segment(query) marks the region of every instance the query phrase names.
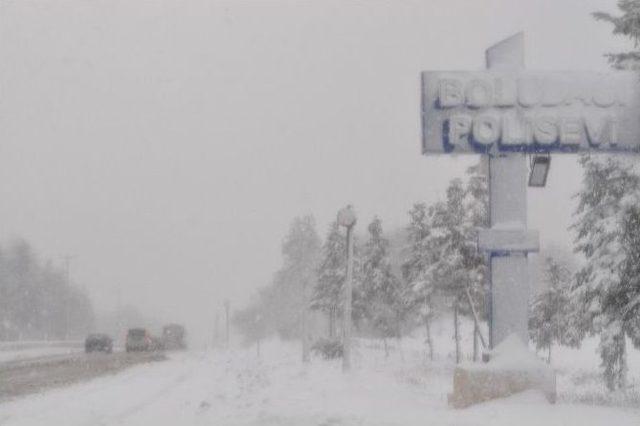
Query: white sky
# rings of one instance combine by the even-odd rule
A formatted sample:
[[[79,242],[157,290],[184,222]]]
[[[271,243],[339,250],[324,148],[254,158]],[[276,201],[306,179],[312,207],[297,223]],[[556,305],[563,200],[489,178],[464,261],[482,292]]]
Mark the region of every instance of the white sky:
[[[349,202],[356,206],[362,225],[377,213],[387,229],[406,224],[408,210],[414,202],[439,198],[450,178],[461,174],[474,157],[421,157],[420,151],[419,71],[433,69],[482,69],[486,47],[518,31],[525,30],[527,66],[531,69],[606,70],[603,52],[630,48],[626,42],[612,36],[609,25],[594,22],[588,13],[601,9],[614,11],[615,0],[254,1],[44,0],[0,0],[0,237],[24,236],[46,257],[75,254],[72,266],[74,280],[85,285],[101,309],[113,309],[119,285],[124,299],[151,313],[164,313],[174,320],[210,325],[223,297],[241,305],[256,287],[267,283],[280,261],[279,245],[293,216],[313,212],[322,236],[338,208]],[[581,174],[572,156],[555,156],[547,189],[530,191],[530,225],[540,229],[543,240],[567,244],[572,203],[569,198],[578,188]]]

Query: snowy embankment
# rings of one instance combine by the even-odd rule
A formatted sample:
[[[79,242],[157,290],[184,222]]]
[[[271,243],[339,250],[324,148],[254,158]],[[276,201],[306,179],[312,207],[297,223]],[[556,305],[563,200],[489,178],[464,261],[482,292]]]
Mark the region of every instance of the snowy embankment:
[[[578,402],[599,405],[605,405],[627,407],[640,407],[640,350],[633,348],[631,342],[627,340],[628,386],[627,392],[609,392],[604,383],[600,366],[600,358],[597,352],[598,338],[590,338],[585,340],[579,349],[554,346],[552,350],[552,358],[551,363],[557,374],[558,398],[564,402]]]
[[[300,363],[300,345],[275,341],[263,342],[259,358],[254,347],[238,350],[172,354],[167,362],[136,366],[119,374],[5,403],[0,406],[0,423],[9,426],[64,424],[69,425],[217,425],[326,425],[513,425],[640,425],[640,407],[616,407],[567,402],[566,396],[557,404],[550,406],[540,394],[530,392],[460,410],[450,409],[445,399],[452,387],[451,334],[438,332],[437,327],[434,332],[437,354],[435,361],[426,362],[422,337],[408,338],[394,345],[388,359],[380,341],[360,339],[354,349],[354,370],[346,376],[342,372],[339,360],[327,361],[316,358],[307,366]],[[558,351],[558,364],[564,363],[569,370],[560,377],[571,385],[562,384],[561,394],[567,395],[568,389],[581,390],[580,383],[572,382],[572,373],[586,368],[597,376],[597,357],[584,355],[574,370],[562,351]],[[640,371],[632,365],[631,376],[638,378]],[[466,338],[462,348],[468,352],[471,346]],[[575,354],[567,352],[574,359]]]
[[[0,363],[22,360],[33,359],[44,357],[72,354],[77,353],[83,350],[83,341],[12,341],[10,342],[0,342]]]

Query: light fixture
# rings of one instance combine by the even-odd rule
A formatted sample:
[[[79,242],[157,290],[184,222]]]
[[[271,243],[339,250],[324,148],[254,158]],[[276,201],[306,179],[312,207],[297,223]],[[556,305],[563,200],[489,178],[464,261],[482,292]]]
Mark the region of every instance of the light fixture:
[[[530,172],[528,185],[531,187],[545,187],[550,167],[551,158],[549,154],[543,155],[536,154],[531,158]]]
[[[349,228],[355,225],[356,221],[356,217],[355,212],[352,206],[349,205],[342,209],[338,213],[337,220],[338,224],[344,227]]]

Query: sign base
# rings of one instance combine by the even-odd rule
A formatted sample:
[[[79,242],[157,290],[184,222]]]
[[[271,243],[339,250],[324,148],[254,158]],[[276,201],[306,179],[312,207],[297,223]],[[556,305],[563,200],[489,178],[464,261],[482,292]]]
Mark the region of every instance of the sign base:
[[[475,364],[461,365],[454,370],[453,387],[453,393],[448,396],[448,403],[455,408],[464,408],[479,403],[500,398],[504,398],[528,390],[533,389],[541,391],[550,403],[556,403],[556,378],[555,373],[551,367],[539,359],[526,348],[515,335],[511,335],[491,353],[489,362],[482,364]]]

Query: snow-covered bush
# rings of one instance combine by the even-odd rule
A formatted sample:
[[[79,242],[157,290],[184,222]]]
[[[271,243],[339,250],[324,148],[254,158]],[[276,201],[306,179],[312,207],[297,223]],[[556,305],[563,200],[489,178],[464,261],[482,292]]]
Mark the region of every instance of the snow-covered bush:
[[[343,355],[343,345],[339,340],[327,338],[321,338],[314,343],[311,348],[311,352],[316,355],[320,356],[325,359],[332,359],[341,358]]]

